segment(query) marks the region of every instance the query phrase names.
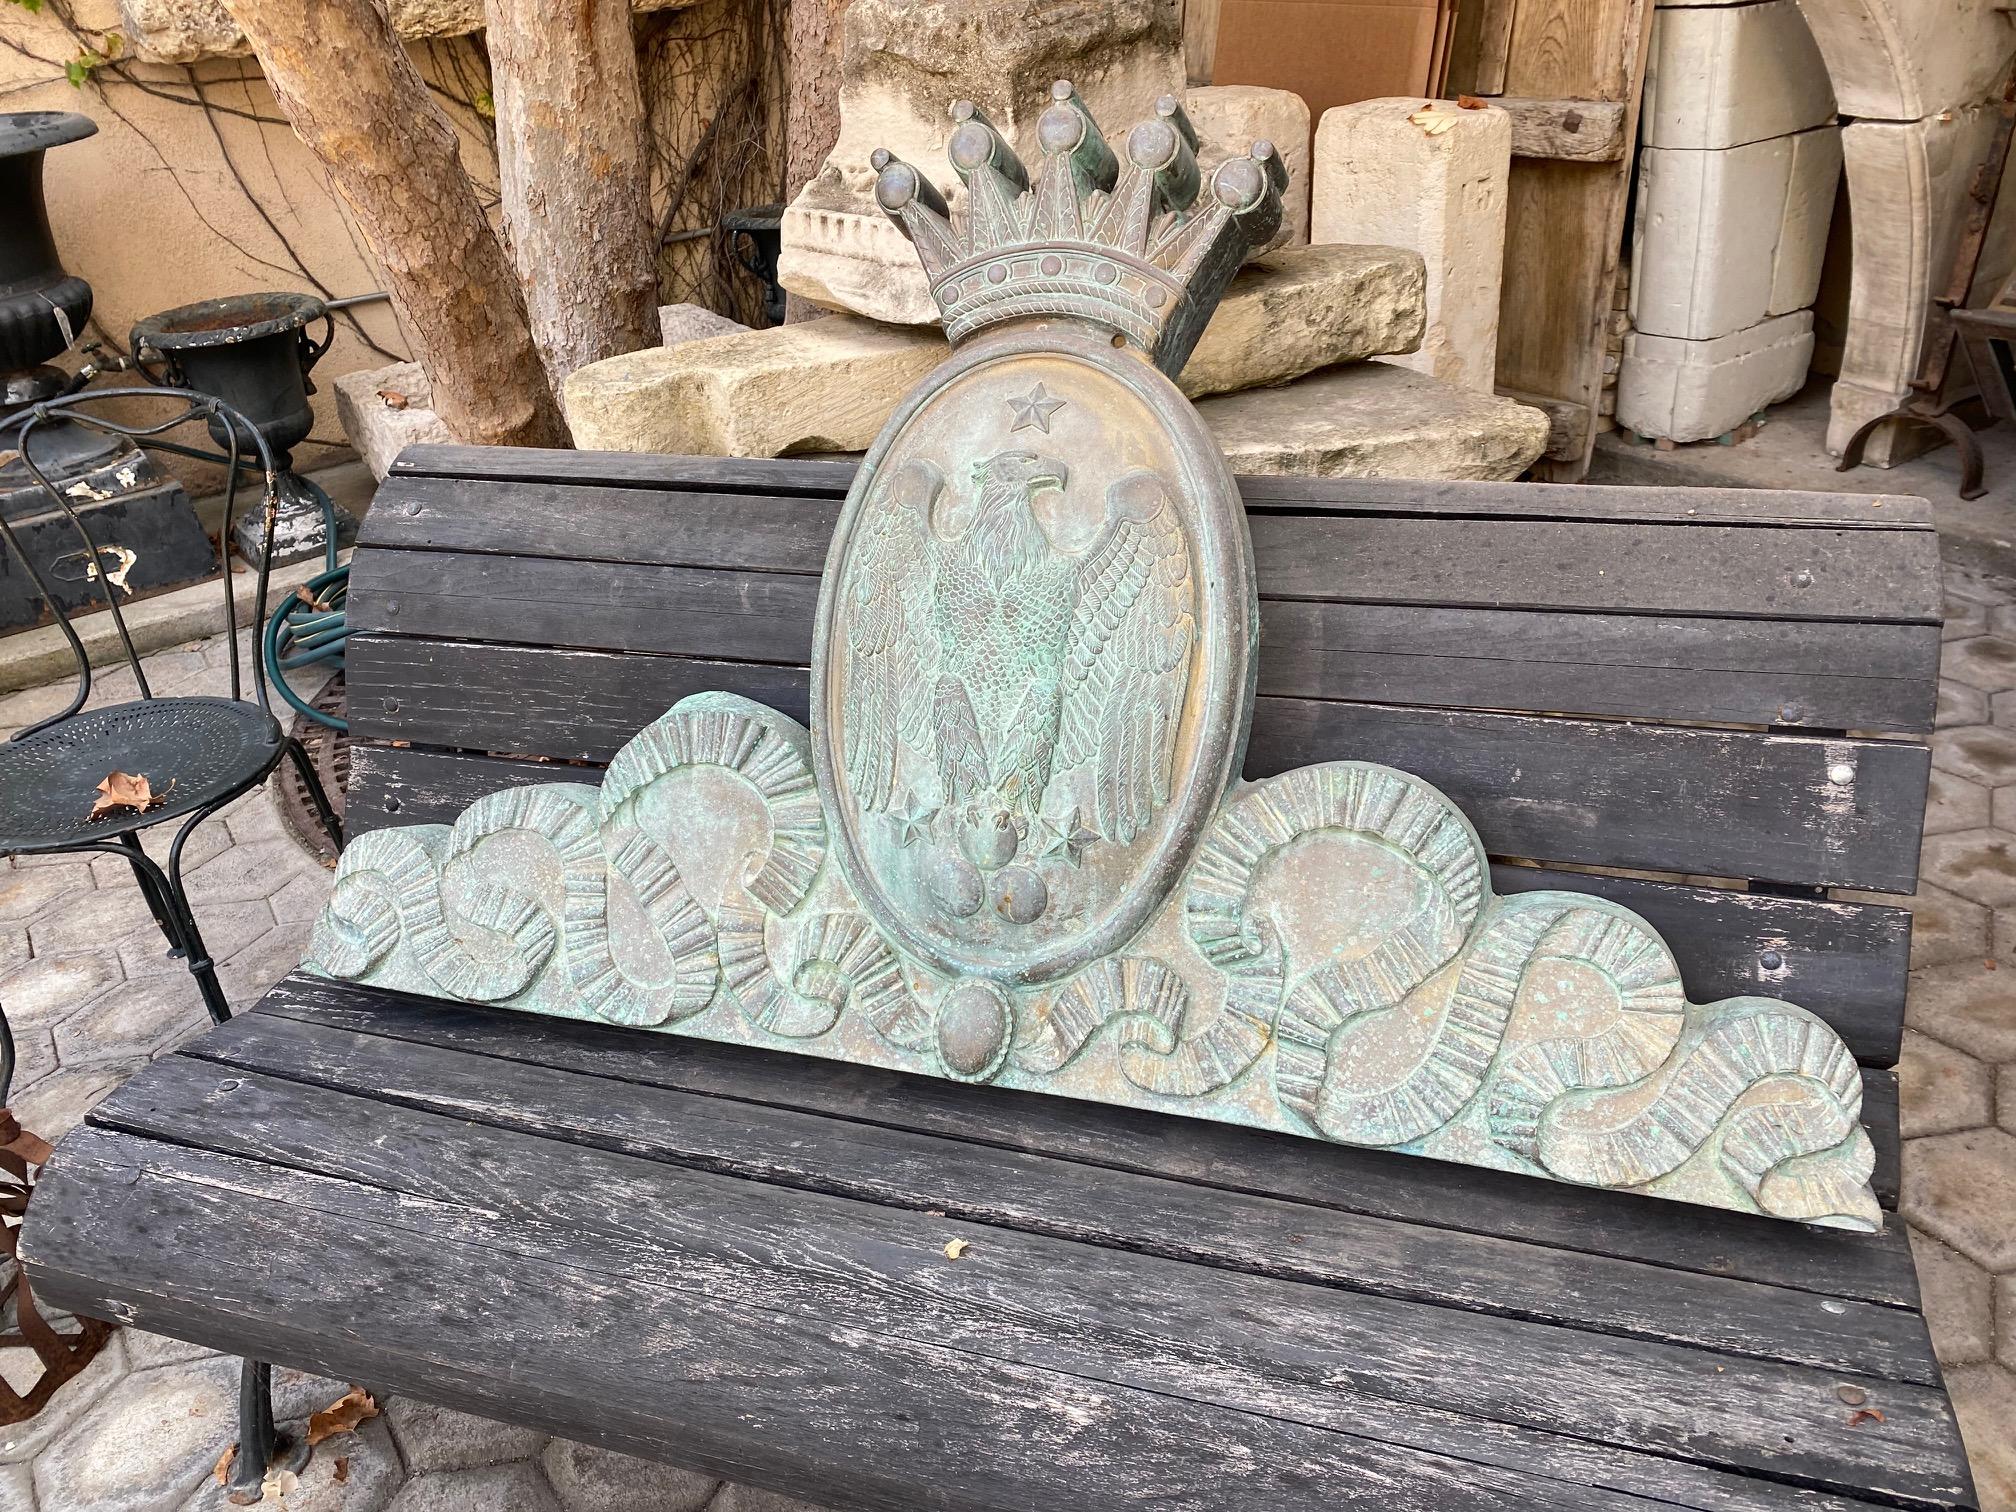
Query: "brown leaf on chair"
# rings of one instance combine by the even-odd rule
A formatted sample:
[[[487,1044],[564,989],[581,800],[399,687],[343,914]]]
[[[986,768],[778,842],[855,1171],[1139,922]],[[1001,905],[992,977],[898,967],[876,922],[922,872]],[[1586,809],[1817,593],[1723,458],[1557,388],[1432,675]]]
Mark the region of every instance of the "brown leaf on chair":
[[[354,1385],[342,1398],[311,1415],[307,1428],[307,1442],[311,1448],[334,1435],[353,1431],[363,1422],[378,1415],[380,1409],[367,1391]]]
[[[221,1486],[228,1484],[230,1472],[238,1451],[238,1445],[234,1442],[225,1448],[214,1465],[213,1472],[216,1482]]]
[[[388,409],[402,410],[408,407],[410,403],[409,397],[403,392],[389,388],[376,391]]]
[[[115,771],[108,774],[96,787],[97,796],[88,817],[93,820],[123,812],[145,813],[167,802],[167,792],[154,793],[147,775]]]

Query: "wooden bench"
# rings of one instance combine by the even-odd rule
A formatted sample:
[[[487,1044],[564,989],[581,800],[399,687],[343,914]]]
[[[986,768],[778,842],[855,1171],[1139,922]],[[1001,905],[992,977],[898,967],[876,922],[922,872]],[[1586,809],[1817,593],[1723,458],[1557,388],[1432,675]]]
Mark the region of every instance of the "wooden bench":
[[[249,1013],[139,1073],[59,1146],[25,1227],[28,1270],[51,1304],[419,1396],[844,1508],[1703,1508],[1973,1507],[1975,1495],[1924,1322],[1902,1222],[1871,1238],[1187,1120],[393,994],[296,974]],[[1914,889],[1939,644],[1938,542],[1920,501],[1763,493],[1246,479],[1263,608],[1249,776],[1343,755],[1393,763],[1442,787],[1477,823],[1501,891],[1565,885],[1628,903],[1666,935],[1696,1002],[1757,990],[1791,998],[1835,1024],[1863,1066],[1880,1197],[1894,1208],[1899,1174],[1895,1075],[1908,960],[1909,914],[1828,891]],[[364,527],[351,592],[351,830],[448,819],[485,791],[593,769],[679,696],[725,688],[804,718],[813,603],[848,464],[415,448],[398,461]]]

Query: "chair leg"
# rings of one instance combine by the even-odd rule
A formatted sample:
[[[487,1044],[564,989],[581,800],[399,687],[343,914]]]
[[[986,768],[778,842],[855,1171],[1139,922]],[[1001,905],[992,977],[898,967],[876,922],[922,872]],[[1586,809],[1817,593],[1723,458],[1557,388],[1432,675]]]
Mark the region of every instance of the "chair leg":
[[[190,906],[181,874],[183,847],[196,825],[210,814],[205,810],[192,815],[182,826],[170,848],[169,862],[165,875],[167,901],[186,947],[186,964],[196,982],[206,1008],[214,1023],[223,1024],[231,1018],[231,1011]]]
[[[299,1473],[308,1463],[309,1449],[305,1441],[297,1444],[277,1433],[273,1415],[270,1364],[246,1358],[241,1361],[238,1441],[226,1488],[227,1499],[235,1505],[253,1505],[263,1501],[266,1476],[276,1467]]]
[[[339,852],[343,849],[344,841],[342,822],[335,814],[320,778],[300,741],[290,736],[287,740],[287,753],[301,776],[321,826]]]
[[[130,833],[119,837],[117,843],[129,853],[129,864],[155,921],[169,942],[171,956],[181,956],[186,953],[184,943],[177,931],[177,925],[158,882],[156,870],[139,860],[130,860],[130,853],[138,853],[144,858],[145,854],[138,837]]]

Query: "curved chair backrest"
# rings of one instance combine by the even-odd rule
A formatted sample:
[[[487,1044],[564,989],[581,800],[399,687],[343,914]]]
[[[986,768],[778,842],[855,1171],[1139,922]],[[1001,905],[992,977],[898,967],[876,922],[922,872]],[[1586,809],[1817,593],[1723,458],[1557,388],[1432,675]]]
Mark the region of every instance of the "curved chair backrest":
[[[258,569],[254,626],[265,624],[278,491],[275,463],[267,442],[236,410],[214,398],[187,390],[153,386],[98,390],[35,404],[17,430],[15,444],[30,478],[60,509],[83,543],[87,563],[101,561],[90,530],[64,493],[43,474],[30,441],[40,427],[59,420],[146,442],[157,449],[206,461],[227,463],[224,512],[218,538],[232,699],[243,697],[237,638],[237,615],[228,553],[244,461],[239,437],[249,437],[258,453],[266,528]],[[2,513],[0,532],[62,629],[76,664],[77,691],[64,711],[17,732],[16,739],[67,719],[83,708],[91,693],[92,673],[89,656],[67,613]],[[154,698],[111,582],[101,570],[92,574],[104,595],[127,662],[143,700]],[[172,400],[180,407],[164,421],[146,425],[116,421],[92,411],[112,402],[130,403],[137,400]],[[210,430],[227,438],[221,453],[158,439],[179,426],[215,417],[227,422]],[[271,708],[263,661],[255,647],[250,656],[254,694],[261,708]]]

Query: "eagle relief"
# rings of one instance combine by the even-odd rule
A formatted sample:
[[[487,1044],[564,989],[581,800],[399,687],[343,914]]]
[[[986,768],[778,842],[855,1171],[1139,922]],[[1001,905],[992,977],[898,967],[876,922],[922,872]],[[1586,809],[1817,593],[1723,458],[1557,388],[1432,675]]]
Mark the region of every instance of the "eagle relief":
[[[1824,1021],[1776,998],[1689,1002],[1673,954],[1645,920],[1609,901],[1560,891],[1496,898],[1479,836],[1447,797],[1402,771],[1341,758],[1250,783],[1240,776],[1254,693],[1258,598],[1244,514],[1224,458],[1174,381],[1236,267],[1277,233],[1285,171],[1265,141],[1203,175],[1191,124],[1167,97],[1113,149],[1070,83],[1058,82],[1037,126],[1038,176],[971,102],[954,104],[948,150],[962,208],[914,166],[876,154],[876,198],[917,248],[954,351],[901,404],[866,457],[841,512],[822,579],[811,668],[811,728],[729,692],[685,698],[618,752],[599,785],[544,783],[480,799],[451,824],[378,830],[350,844],[311,944],[311,969],[410,991],[1126,1105],[1851,1229],[1879,1227],[1857,1063]]]

